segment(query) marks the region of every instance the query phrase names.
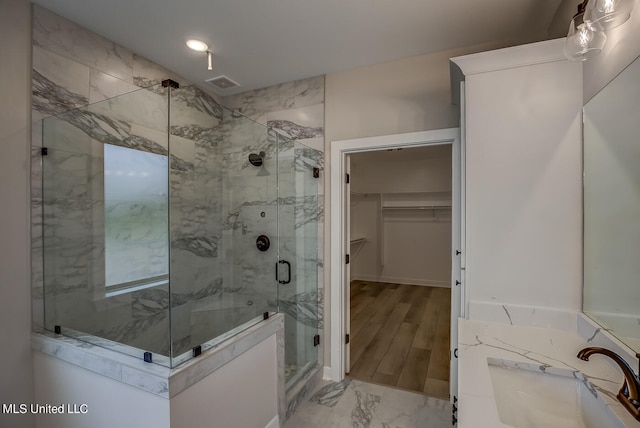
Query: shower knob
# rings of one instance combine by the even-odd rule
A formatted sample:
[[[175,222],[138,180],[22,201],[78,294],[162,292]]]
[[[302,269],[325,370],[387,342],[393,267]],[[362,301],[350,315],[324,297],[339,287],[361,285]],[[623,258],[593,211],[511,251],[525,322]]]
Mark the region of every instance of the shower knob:
[[[270,246],[270,240],[268,236],[264,235],[260,235],[257,239],[256,242],[256,246],[258,250],[263,252],[268,250]]]

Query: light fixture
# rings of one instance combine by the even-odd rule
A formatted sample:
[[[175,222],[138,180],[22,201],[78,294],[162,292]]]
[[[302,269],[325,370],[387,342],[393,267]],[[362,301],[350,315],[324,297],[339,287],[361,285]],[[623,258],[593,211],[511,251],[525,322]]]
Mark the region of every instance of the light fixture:
[[[213,55],[211,51],[210,52],[208,46],[205,42],[195,39],[190,39],[186,41],[187,46],[191,49],[198,52],[206,52],[207,56],[207,70],[213,70]]]
[[[590,0],[585,9],[584,16],[584,21],[593,28],[601,31],[605,31],[619,26],[628,20],[634,5],[634,0]]]
[[[564,49],[565,56],[571,61],[583,61],[600,53],[604,46],[606,41],[606,35],[602,32],[594,28],[584,20],[585,10],[589,0],[586,0],[578,6],[578,12],[573,18],[570,24],[568,33]]]
[[[195,39],[190,39],[186,41],[187,46],[191,49],[195,51],[201,52],[205,52],[208,51],[208,45],[202,41]]]

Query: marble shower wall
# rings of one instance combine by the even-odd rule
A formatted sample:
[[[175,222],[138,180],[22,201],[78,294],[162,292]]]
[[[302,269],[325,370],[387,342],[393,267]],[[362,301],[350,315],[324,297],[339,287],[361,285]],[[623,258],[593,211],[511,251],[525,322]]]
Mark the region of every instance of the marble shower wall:
[[[202,329],[202,314],[193,310],[199,301],[221,299],[223,294],[222,261],[219,253],[222,229],[222,181],[220,175],[222,164],[220,153],[223,109],[212,97],[192,86],[183,86],[171,90],[171,117],[169,141],[170,163],[170,215],[171,245],[170,275],[172,298],[172,321],[171,326],[174,356],[217,336],[211,329]],[[226,329],[232,328],[226,323]]]
[[[220,275],[221,293],[216,293],[214,297],[200,300],[190,309],[197,322],[193,323],[197,328],[196,336],[202,337],[213,332],[220,334],[234,327],[261,316],[265,312],[275,310],[269,302],[275,299],[277,289],[274,284],[275,246],[263,253],[256,248],[256,238],[262,234],[267,235],[275,245],[277,231],[275,199],[276,191],[275,159],[265,154],[263,167],[255,167],[248,162],[249,154],[268,150],[269,140],[266,127],[224,108],[218,130],[217,165],[216,172],[218,215],[216,219],[216,238],[215,247],[219,260],[223,263],[218,271]]]
[[[282,257],[292,261],[296,284],[314,284],[310,287],[281,287],[281,306],[288,315],[287,353],[291,365],[310,360],[316,350],[296,339],[314,332],[316,318],[322,327],[323,288],[322,261],[323,198],[322,179],[311,178],[311,167],[324,167],[324,77],[312,78],[223,98],[206,92],[172,72],[41,7],[33,5],[32,278],[35,328],[57,322],[100,336],[166,355],[169,347],[169,289],[165,286],[104,298],[104,203],[100,198],[103,187],[103,143],[107,143],[169,156],[170,171],[171,257],[173,347],[180,353],[276,306],[277,290],[274,279],[277,233],[283,233]],[[167,77],[180,82],[180,88],[172,92],[172,111],[167,144],[166,107],[167,90],[157,86]],[[44,211],[46,218],[55,227],[47,228],[47,255],[43,247],[43,161],[48,163],[45,194],[56,188]],[[254,243],[259,233],[272,237],[272,250],[260,253]],[[56,294],[54,306],[44,311],[43,265],[47,273],[47,294]],[[255,167],[248,162],[249,154],[265,151],[263,167]],[[41,156],[43,122],[47,128],[49,155]],[[287,175],[289,184],[277,192],[276,174]],[[283,221],[278,225],[277,203],[281,203]],[[64,113],[64,117],[42,120]]]
[[[222,98],[224,105],[270,128],[269,141],[255,142],[255,150],[264,150],[268,159],[275,158],[274,152],[278,151],[279,196],[279,232],[281,240],[281,259],[288,260],[292,263],[292,280],[290,284],[279,286],[280,309],[286,314],[285,323],[286,348],[285,356],[288,372],[294,374],[309,362],[322,355],[323,302],[323,241],[324,216],[322,175],[317,179],[312,177],[312,167],[319,167],[322,171],[324,163],[324,75],[287,83]],[[244,205],[256,202],[277,205],[256,195],[247,195]],[[321,338],[320,349],[313,348],[310,342],[318,327]],[[286,276],[285,269],[281,269],[282,274]],[[264,265],[267,271],[272,267]]]
[[[217,96],[207,93],[179,76],[41,7],[33,5],[33,43],[32,242],[32,281],[34,301],[34,327],[38,329],[52,322],[153,351],[166,354],[169,348],[168,287],[158,287],[107,298],[104,292],[104,198],[103,143],[170,156],[172,202],[170,207],[173,230],[171,243],[172,255],[172,298],[175,308],[174,337],[186,350],[192,344],[191,330],[200,315],[192,312],[201,300],[221,298],[222,288],[218,247],[222,231],[221,206],[221,177],[207,172],[220,170],[220,126],[223,110]],[[173,92],[169,148],[167,141],[167,90],[157,85],[167,77],[180,82],[181,87]],[[46,253],[43,247],[43,189],[45,194],[44,220],[47,224]],[[47,157],[41,155],[43,130],[46,135]],[[45,312],[43,299],[45,292],[49,303]],[[45,291],[43,266],[46,273],[47,286]]]
[[[282,84],[225,97],[221,100],[224,106],[236,111],[260,124],[271,127],[290,139],[295,139],[306,146],[321,152],[324,150],[324,106],[325,80],[324,75]]]
[[[224,160],[223,181],[225,214],[228,220],[225,225],[224,238],[224,246],[227,251],[226,259],[232,262],[225,272],[225,297],[227,306],[235,308],[239,313],[243,312],[256,315],[276,309],[270,302],[275,300],[277,290],[274,279],[274,267],[277,260],[277,214],[276,205],[277,191],[276,158],[272,142],[266,128],[243,116],[227,110],[223,123],[223,156]],[[267,236],[271,245],[267,251],[259,251],[255,243],[260,235]],[[259,154],[263,151],[262,166],[254,166],[249,161],[249,154]]]
[[[122,230],[120,241],[135,242],[142,245],[159,232],[152,228],[148,220],[153,213],[144,212],[136,216],[135,212],[154,206],[146,201],[128,201],[108,200],[105,196],[105,178],[109,172],[104,169],[104,148],[106,144],[167,156],[166,134],[161,133],[166,128],[167,108],[166,97],[146,90],[142,90],[46,118],[42,122],[44,142],[48,153],[41,157],[43,217],[45,300],[46,326],[58,325],[159,352],[167,347],[167,334],[155,335],[160,340],[150,341],[149,329],[161,322],[167,323],[166,309],[157,307],[150,313],[133,309],[133,295],[106,297],[105,234],[106,218],[116,212],[134,213],[133,217],[148,219],[140,227]],[[153,254],[146,248],[142,251],[127,254],[137,268],[137,274],[145,276],[154,262]],[[162,137],[154,140],[144,137],[133,131],[138,126],[150,130],[145,135]],[[133,327],[144,333],[138,341]],[[142,182],[144,178],[135,176],[135,180]],[[166,217],[166,194],[164,200]]]

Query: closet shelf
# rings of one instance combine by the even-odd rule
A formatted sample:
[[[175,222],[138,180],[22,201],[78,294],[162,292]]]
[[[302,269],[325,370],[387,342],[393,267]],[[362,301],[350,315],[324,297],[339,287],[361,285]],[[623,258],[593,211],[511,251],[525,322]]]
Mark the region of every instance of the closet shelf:
[[[446,210],[451,209],[451,205],[393,205],[389,206],[383,206],[381,210]]]
[[[390,193],[382,194],[381,205],[382,210],[396,209],[413,210],[430,210],[451,209],[451,192],[410,192],[408,193]]]

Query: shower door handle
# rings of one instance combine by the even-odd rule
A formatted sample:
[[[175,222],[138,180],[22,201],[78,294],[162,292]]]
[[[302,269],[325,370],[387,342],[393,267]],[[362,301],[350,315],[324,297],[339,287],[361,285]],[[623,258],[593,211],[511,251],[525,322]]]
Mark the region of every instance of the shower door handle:
[[[281,284],[287,284],[291,282],[291,265],[289,261],[284,260],[280,260],[276,265],[276,280]],[[279,264],[287,264],[288,278],[287,280],[280,280],[278,274],[278,270]]]

